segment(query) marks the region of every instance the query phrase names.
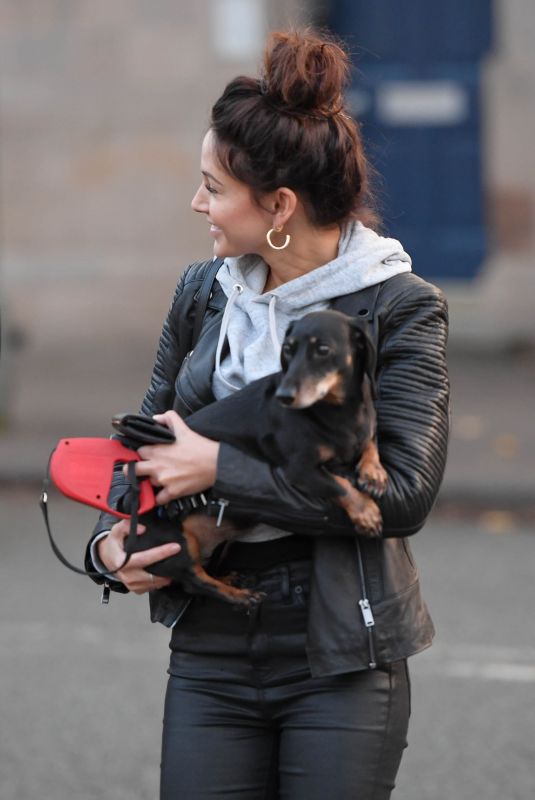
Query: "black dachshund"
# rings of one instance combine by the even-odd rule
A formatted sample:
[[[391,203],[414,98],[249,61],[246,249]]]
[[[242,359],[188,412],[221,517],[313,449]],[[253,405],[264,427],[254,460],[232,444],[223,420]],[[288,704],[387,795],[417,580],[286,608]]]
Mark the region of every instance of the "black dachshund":
[[[307,493],[335,501],[343,507],[360,535],[377,538],[381,532],[382,520],[376,501],[385,491],[387,475],[380,463],[377,449],[373,397],[375,350],[368,331],[368,323],[335,311],[322,311],[309,314],[289,326],[283,343],[281,355],[282,371],[253,382],[230,396],[205,407],[185,419],[189,427],[208,438],[229,443],[252,455],[282,468],[290,482]],[[227,516],[220,526],[214,517],[188,507],[188,512],[163,521],[161,510],[139,518],[148,531],[138,539],[137,549],[145,549],[167,541],[181,541],[182,552],[147,568],[155,574],[174,577],[194,592],[214,594],[229,602],[250,605],[261,599],[252,591],[234,586],[230,579],[212,577],[203,567],[203,562],[221,542],[240,535],[240,523]],[[155,514],[160,521],[155,525]]]

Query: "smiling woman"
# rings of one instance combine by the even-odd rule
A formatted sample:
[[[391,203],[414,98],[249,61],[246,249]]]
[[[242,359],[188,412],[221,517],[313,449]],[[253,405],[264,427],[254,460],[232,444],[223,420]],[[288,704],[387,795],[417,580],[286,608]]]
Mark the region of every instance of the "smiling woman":
[[[201,150],[201,183],[191,203],[193,210],[206,216],[218,269],[198,339],[192,348],[192,326],[198,299],[213,268],[213,258],[189,266],[180,280],[162,334],[151,380],[141,410],[172,427],[177,442],[143,449],[136,471],[159,487],[159,504],[196,492],[211,491],[229,520],[240,513],[238,537],[218,551],[207,568],[217,575],[235,573],[238,584],[265,596],[261,606],[241,614],[217,599],[188,595],[176,580],[150,575],[150,565],[175,553],[178,545],[167,545],[134,554],[123,569],[124,541],[128,525],[103,515],[88,547],[87,562],[116,591],[150,592],[151,618],[173,629],[162,746],[161,799],[205,800],[219,795],[234,800],[326,800],[388,800],[392,791],[406,739],[409,711],[408,657],[430,645],[433,632],[406,537],[421,529],[436,497],[445,464],[448,421],[448,383],[445,362],[447,307],[440,290],[411,274],[411,259],[398,241],[375,233],[368,172],[358,126],[344,106],[350,59],[338,42],[310,31],[274,33],[268,40],[262,75],[231,80],[215,104]],[[290,325],[311,312],[324,311],[342,302],[364,327],[378,354],[369,362],[370,380],[377,385],[376,411],[379,454],[389,480],[380,503],[383,535],[370,541],[335,503],[307,490],[282,467],[194,432],[182,420],[189,414],[240,391],[254,381],[281,370],[281,344]],[[344,481],[356,480],[356,463],[349,463]],[[110,499],[118,501],[125,487],[118,481]],[[318,406],[329,399],[317,385]]]
[[[192,201],[192,210],[205,214],[210,227],[210,233],[214,240],[214,255],[221,258],[259,252],[259,248],[267,252],[266,231],[272,224],[273,217],[286,216],[295,209],[296,195],[283,188],[264,199],[265,207],[256,202],[250,187],[232,176],[222,166],[217,155],[214,132],[210,129],[203,140],[201,156],[201,172],[203,180]],[[243,224],[246,219],[247,225]]]
[[[201,155],[201,172],[203,180],[192,201],[192,210],[205,214],[210,227],[210,233],[214,240],[214,255],[221,258],[236,257],[245,254],[257,254],[272,268],[266,280],[265,291],[272,289],[289,279],[309,272],[311,265],[316,266],[330,262],[336,256],[340,234],[339,225],[333,225],[320,228],[311,222],[305,206],[297,192],[288,186],[282,186],[269,192],[264,192],[259,200],[253,187],[235,177],[225,169],[220,160],[216,132],[211,128],[204,138]],[[293,237],[299,244],[288,253],[282,254],[276,251],[285,250]],[[276,246],[274,232],[283,243]]]

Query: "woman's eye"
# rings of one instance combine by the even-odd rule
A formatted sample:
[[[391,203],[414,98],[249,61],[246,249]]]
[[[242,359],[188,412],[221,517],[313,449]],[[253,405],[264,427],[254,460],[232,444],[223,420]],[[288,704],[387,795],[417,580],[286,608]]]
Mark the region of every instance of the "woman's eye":
[[[205,184],[205,188],[209,193],[213,194],[217,194],[217,190],[212,187],[212,186]]]
[[[328,356],[331,352],[331,348],[327,345],[323,344],[319,344],[318,346],[317,344],[316,350],[317,354],[321,356]]]

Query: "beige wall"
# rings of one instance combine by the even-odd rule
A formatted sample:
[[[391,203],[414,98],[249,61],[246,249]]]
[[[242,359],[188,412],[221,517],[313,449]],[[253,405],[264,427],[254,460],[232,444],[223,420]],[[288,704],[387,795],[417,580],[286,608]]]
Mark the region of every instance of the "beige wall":
[[[199,0],[195,2],[154,0],[71,0],[66,4],[57,0],[3,0],[0,23],[2,136],[1,161],[2,268],[4,282],[14,285],[30,280],[34,286],[59,277],[70,281],[83,276],[173,272],[188,259],[205,254],[209,246],[203,225],[193,219],[188,204],[198,178],[198,150],[211,105],[228,79],[240,72],[254,72],[265,29],[299,17],[298,3],[267,0]],[[233,57],[228,51],[235,36],[242,52]]]
[[[535,201],[535,96],[535,6],[532,0],[497,0],[496,5],[496,50],[487,63],[485,71],[485,154],[486,180],[489,191],[491,222],[494,228],[491,232],[497,247],[515,251],[535,251],[534,223]]]
[[[0,421],[19,444],[23,436],[34,442],[36,437],[55,428],[85,431],[120,407],[136,408],[146,383],[160,326],[178,275],[189,261],[212,254],[205,224],[188,207],[199,178],[199,149],[211,105],[231,76],[255,71],[266,30],[306,19],[307,0],[51,0],[0,0],[0,303],[2,310],[3,345],[0,366]],[[10,438],[1,441],[7,463],[13,463],[20,448],[10,451]],[[100,406],[89,396],[97,385]]]
[[[134,360],[141,375],[131,394],[138,397],[152,361],[155,340],[178,273],[191,260],[211,254],[205,223],[188,209],[198,181],[199,146],[212,103],[228,79],[240,72],[254,72],[265,30],[307,20],[317,2],[307,0],[0,0],[0,294],[4,332],[21,331],[26,345],[17,351],[4,346],[0,372],[0,414],[8,406],[10,425],[25,431],[36,400],[33,379],[38,375],[51,386],[38,399],[49,415],[35,422],[40,428],[85,402],[81,385],[77,396],[69,399],[73,374],[93,355],[98,380],[111,388]],[[534,292],[535,104],[535,6],[532,0],[497,0],[496,52],[485,66],[485,170],[493,251],[479,279],[469,286],[448,287],[452,311],[452,339],[504,342],[505,338],[535,342]],[[118,398],[101,402],[115,410],[123,405]],[[231,56],[227,51],[235,41],[242,54]],[[80,406],[80,426],[87,412]]]
[[[496,14],[495,49],[484,67],[483,96],[484,121],[483,132],[483,159],[488,213],[489,255],[477,279],[469,285],[446,286],[450,302],[452,342],[462,349],[483,347],[508,351],[535,347],[535,316],[533,312],[533,298],[535,294],[535,132],[535,7],[533,0],[494,0]]]

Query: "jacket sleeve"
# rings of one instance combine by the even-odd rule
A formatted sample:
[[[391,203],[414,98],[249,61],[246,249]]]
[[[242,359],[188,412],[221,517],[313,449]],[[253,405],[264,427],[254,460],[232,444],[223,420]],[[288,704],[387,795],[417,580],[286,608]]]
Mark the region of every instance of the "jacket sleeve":
[[[445,357],[447,334],[447,306],[443,294],[435,286],[417,280],[400,297],[385,287],[380,305],[377,386],[377,431],[380,456],[389,477],[387,489],[380,503],[384,523],[383,537],[412,535],[422,527],[437,495],[444,471],[447,447],[449,414],[448,409],[449,388]],[[281,525],[295,521],[303,533],[317,534],[326,532],[354,536],[354,529],[341,508],[331,503],[325,504],[297,490],[286,481],[283,472],[244,454],[230,445],[221,443],[214,492],[239,509],[244,503],[264,520]]]
[[[387,295],[379,324],[379,343],[380,361],[377,379],[377,426],[378,444],[381,461],[388,474],[387,489],[379,504],[382,512],[385,536],[406,536],[417,532],[423,525],[437,497],[446,463],[449,429],[449,382],[446,361],[448,314],[446,298],[438,288],[420,280],[407,291],[389,308]]]

